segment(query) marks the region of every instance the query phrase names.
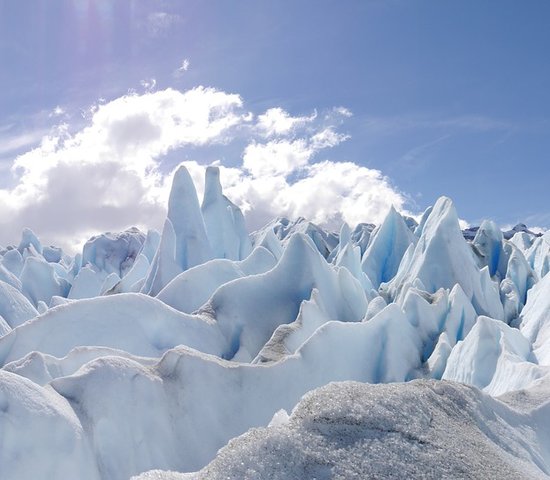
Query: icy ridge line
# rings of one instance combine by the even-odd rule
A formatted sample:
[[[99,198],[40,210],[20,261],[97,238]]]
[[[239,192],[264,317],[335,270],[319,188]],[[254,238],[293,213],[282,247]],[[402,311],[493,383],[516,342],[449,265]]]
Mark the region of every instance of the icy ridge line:
[[[280,218],[248,236],[242,211],[223,194],[217,167],[207,168],[202,204],[187,170],[182,165],[176,170],[162,233],[133,229],[117,234],[107,233],[91,238],[74,258],[53,247],[44,247],[30,229],[24,231],[19,246],[0,251],[0,478],[104,479],[153,478],[394,478],[400,476],[430,478],[547,478],[550,474],[550,429],[547,398],[550,387],[550,234],[535,235],[522,225],[505,234],[492,221],[484,221],[466,241],[453,202],[444,196],[425,212],[418,224],[391,208],[381,225],[359,224],[353,230],[344,224],[339,234],[327,232],[302,218],[295,222]]]

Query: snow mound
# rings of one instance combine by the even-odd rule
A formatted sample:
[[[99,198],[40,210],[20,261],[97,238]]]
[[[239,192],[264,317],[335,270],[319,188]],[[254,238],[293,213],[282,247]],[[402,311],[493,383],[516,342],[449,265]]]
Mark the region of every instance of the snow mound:
[[[266,272],[276,266],[276,261],[273,255],[266,249],[260,246],[255,248],[246,260],[238,262],[225,259],[215,259],[190,269],[178,275],[157,295],[158,299],[182,312],[191,313],[206,303],[213,293],[221,286],[235,279]]]
[[[105,347],[95,347],[85,346],[73,348],[64,358],[57,358],[51,355],[33,351],[22,358],[9,363],[4,366],[2,370],[14,373],[31,380],[35,383],[43,386],[57,378],[68,376],[73,374],[87,363],[98,358],[114,356],[118,357],[129,358],[143,365],[151,365],[156,363],[156,359],[134,356],[124,351]]]
[[[350,382],[331,384],[307,394],[295,408],[286,424],[251,430],[224,447],[210,464],[196,474],[180,478],[222,480],[311,478],[322,479],[409,478],[478,478],[523,479],[547,478],[548,462],[531,444],[533,439],[528,430],[535,427],[532,420],[524,418],[505,405],[470,387],[449,383],[415,381],[406,384],[372,385]]]
[[[24,323],[28,320],[38,315],[38,312],[25,296],[21,292],[5,282],[0,281],[0,314],[10,327],[14,328]]]
[[[140,294],[122,294],[118,295],[75,301],[52,309],[15,329],[0,339],[0,364],[4,364],[21,358],[29,353],[34,351],[59,357],[63,357],[72,349],[78,346],[101,346],[124,350],[129,353],[140,356],[159,357],[168,349],[181,344],[214,354],[220,355],[227,347],[216,325],[202,318],[187,315],[172,309],[156,299]]]
[[[97,469],[95,459],[79,420],[66,400],[49,389],[41,387],[18,375],[0,370],[0,430],[1,434],[0,463],[0,479],[32,479],[36,478],[97,480],[101,478]]]

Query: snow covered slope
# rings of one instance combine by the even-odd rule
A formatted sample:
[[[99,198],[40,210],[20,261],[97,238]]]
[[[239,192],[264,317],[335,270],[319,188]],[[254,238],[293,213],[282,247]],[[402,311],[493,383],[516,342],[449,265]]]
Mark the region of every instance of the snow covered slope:
[[[285,480],[291,478],[341,479],[389,478],[470,479],[495,478],[512,480],[546,478],[549,466],[547,454],[532,446],[533,438],[545,425],[537,425],[537,415],[523,415],[472,388],[450,383],[416,381],[407,384],[375,385],[351,382],[333,383],[305,395],[289,417],[283,411],[275,416],[269,427],[252,430],[225,446],[210,464],[197,473],[179,477],[159,472],[140,476],[140,480],[178,478],[190,480],[253,479],[264,478]],[[533,465],[533,459],[539,462],[538,466]]]

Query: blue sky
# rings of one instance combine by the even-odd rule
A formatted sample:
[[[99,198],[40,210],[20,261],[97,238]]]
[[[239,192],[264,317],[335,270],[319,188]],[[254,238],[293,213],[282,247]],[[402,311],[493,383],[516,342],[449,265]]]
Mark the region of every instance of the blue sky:
[[[24,2],[0,1],[0,195],[10,206],[1,211],[2,243],[17,241],[20,228],[27,225],[50,240],[71,246],[98,229],[126,228],[128,223],[157,227],[168,174],[179,161],[187,161],[199,179],[198,166],[216,162],[228,168],[226,190],[244,208],[252,209],[247,218],[253,229],[272,214],[309,215],[332,226],[344,219],[351,223],[363,218],[356,205],[364,205],[364,221],[380,220],[376,212],[395,202],[403,210],[418,214],[443,194],[452,197],[462,218],[474,224],[487,217],[503,225],[524,221],[534,226],[549,227],[550,78],[550,2],[544,1],[313,0],[166,1],[46,0]],[[211,124],[193,127],[194,136],[180,142],[181,131],[165,136],[161,146],[147,144],[148,159],[134,165],[135,149],[119,149],[125,140],[138,146],[165,129],[163,116],[125,115],[132,107],[116,99],[126,98],[145,109],[163,108],[158,99],[166,91],[172,102],[201,85],[223,94],[217,100],[201,91],[197,102],[209,105],[208,119],[222,110],[224,126],[214,132]],[[124,177],[131,163],[150,202],[143,205],[147,215],[132,215],[135,199],[113,200],[113,178]],[[82,145],[99,145],[98,132],[117,127],[100,138],[116,139],[117,168],[100,162],[110,154],[99,148],[92,161]],[[303,202],[317,202],[325,187],[344,200],[337,204],[346,211],[342,218],[327,205],[314,209]],[[270,117],[297,119],[284,133],[261,131],[260,117],[268,112]],[[293,205],[262,192],[264,188],[288,193]],[[282,158],[287,170],[272,170],[264,164]],[[76,182],[97,183],[81,189],[69,186],[72,174]],[[339,175],[362,178],[356,185],[348,178],[336,185]],[[359,188],[371,188],[371,197],[360,197]],[[84,138],[76,149],[71,143],[80,133]],[[72,228],[61,229],[61,222],[72,222]],[[242,176],[255,185],[244,188]],[[106,121],[108,111],[118,123]],[[87,161],[93,168],[79,170]],[[206,137],[198,128],[211,129]],[[131,178],[119,188],[138,180]],[[191,108],[184,99],[181,108]],[[147,177],[153,167],[156,177]]]

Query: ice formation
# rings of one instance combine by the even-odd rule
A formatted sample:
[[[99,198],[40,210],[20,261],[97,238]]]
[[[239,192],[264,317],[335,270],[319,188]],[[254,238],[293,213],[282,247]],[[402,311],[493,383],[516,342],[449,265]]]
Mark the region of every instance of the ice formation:
[[[181,165],[175,173],[163,230],[142,232],[136,228],[94,236],[74,258],[55,246],[44,246],[30,229],[25,229],[18,244],[0,250],[0,478],[20,480],[30,478],[139,479],[436,478],[548,478],[550,474],[550,376],[550,234],[537,235],[521,224],[503,233],[492,221],[462,232],[452,200],[442,197],[416,221],[391,209],[382,224],[343,225],[337,234],[305,220],[277,219],[249,236],[241,210],[222,193],[219,168],[207,168],[203,201],[199,201],[189,172]]]

